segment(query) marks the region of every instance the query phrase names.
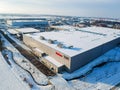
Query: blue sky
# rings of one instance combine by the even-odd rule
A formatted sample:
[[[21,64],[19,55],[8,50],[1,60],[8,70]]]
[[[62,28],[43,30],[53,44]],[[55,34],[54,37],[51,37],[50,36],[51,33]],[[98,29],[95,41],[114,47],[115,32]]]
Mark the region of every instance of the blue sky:
[[[16,13],[33,14],[48,14],[59,15],[63,15],[80,16],[86,16],[103,17],[107,17],[120,18],[120,0],[0,0],[0,13]]]

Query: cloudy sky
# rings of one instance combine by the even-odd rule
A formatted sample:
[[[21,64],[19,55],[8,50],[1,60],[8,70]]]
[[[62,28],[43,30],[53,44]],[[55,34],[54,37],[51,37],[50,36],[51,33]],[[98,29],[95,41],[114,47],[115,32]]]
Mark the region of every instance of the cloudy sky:
[[[107,17],[120,18],[120,0],[0,0],[0,13],[16,13],[33,14],[45,14],[62,15],[79,16],[86,16],[103,17]]]

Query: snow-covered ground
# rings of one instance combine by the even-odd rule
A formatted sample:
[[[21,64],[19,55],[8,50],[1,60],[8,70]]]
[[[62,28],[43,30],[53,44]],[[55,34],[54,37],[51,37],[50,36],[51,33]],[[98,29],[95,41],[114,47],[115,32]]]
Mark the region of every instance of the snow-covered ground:
[[[73,79],[75,80],[68,81],[75,89],[80,90],[78,89],[83,90],[99,90],[97,89],[102,90],[109,90],[113,87],[120,82],[120,77],[119,79],[120,75],[120,69],[118,69],[120,65],[120,61],[119,63],[117,62],[113,62],[115,63],[109,63],[99,68],[94,69],[93,72],[87,75],[83,78]]]
[[[0,90],[30,90],[30,88],[24,83],[22,83],[22,80],[18,79],[19,78],[15,76],[11,69],[7,64],[1,53],[0,54]]]
[[[74,90],[73,86],[72,88],[70,84],[69,86],[69,83],[63,78],[58,75],[53,77],[50,79],[50,82],[55,86],[55,90],[64,90],[62,89],[67,90]]]

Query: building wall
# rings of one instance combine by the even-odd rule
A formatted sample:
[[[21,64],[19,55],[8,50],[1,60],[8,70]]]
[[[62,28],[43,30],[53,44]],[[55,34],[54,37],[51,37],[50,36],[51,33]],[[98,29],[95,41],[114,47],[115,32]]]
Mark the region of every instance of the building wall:
[[[106,43],[98,47],[97,47],[85,52],[75,56],[71,58],[71,70],[70,68],[69,72],[74,72],[72,71],[76,70],[85,65],[91,61],[102,55],[106,52],[115,47],[119,44],[120,44],[120,38],[119,38],[117,39],[116,39],[112,41]]]
[[[97,47],[83,53],[77,55],[71,58],[71,70],[68,72],[73,72],[73,71],[78,69],[84,65],[86,65],[88,63],[101,55],[103,55],[101,53],[102,49],[101,45],[100,47]]]
[[[104,53],[109,50],[120,44],[120,38],[118,38],[105,44],[103,44],[103,48],[102,53]]]
[[[64,64],[67,68],[70,69],[70,60],[72,58],[68,57],[68,56],[50,47],[48,47],[47,45],[44,44],[33,39],[33,38],[30,38],[29,36],[23,35],[23,40],[26,45],[30,46],[30,47],[36,47],[55,59],[56,60],[61,63]],[[70,59],[66,59],[63,57],[66,56]],[[60,54],[59,56],[58,54]],[[57,53],[57,54],[56,54]],[[61,55],[61,56],[60,55]]]

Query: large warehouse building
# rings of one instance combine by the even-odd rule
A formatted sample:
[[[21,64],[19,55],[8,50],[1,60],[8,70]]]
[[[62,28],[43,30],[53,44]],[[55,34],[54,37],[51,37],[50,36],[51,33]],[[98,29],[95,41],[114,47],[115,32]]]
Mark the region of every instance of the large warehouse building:
[[[77,28],[72,27],[74,28],[70,30],[58,31],[46,32],[30,34],[26,34],[23,36],[23,40],[25,44],[31,47],[36,54],[40,57],[41,57],[42,61],[45,64],[52,70],[55,72],[58,72],[62,70],[63,69],[67,70],[68,72],[72,72],[78,69],[84,65],[88,63],[106,52],[111,49],[118,45],[120,42],[120,31],[118,30],[108,28],[98,27]]]

